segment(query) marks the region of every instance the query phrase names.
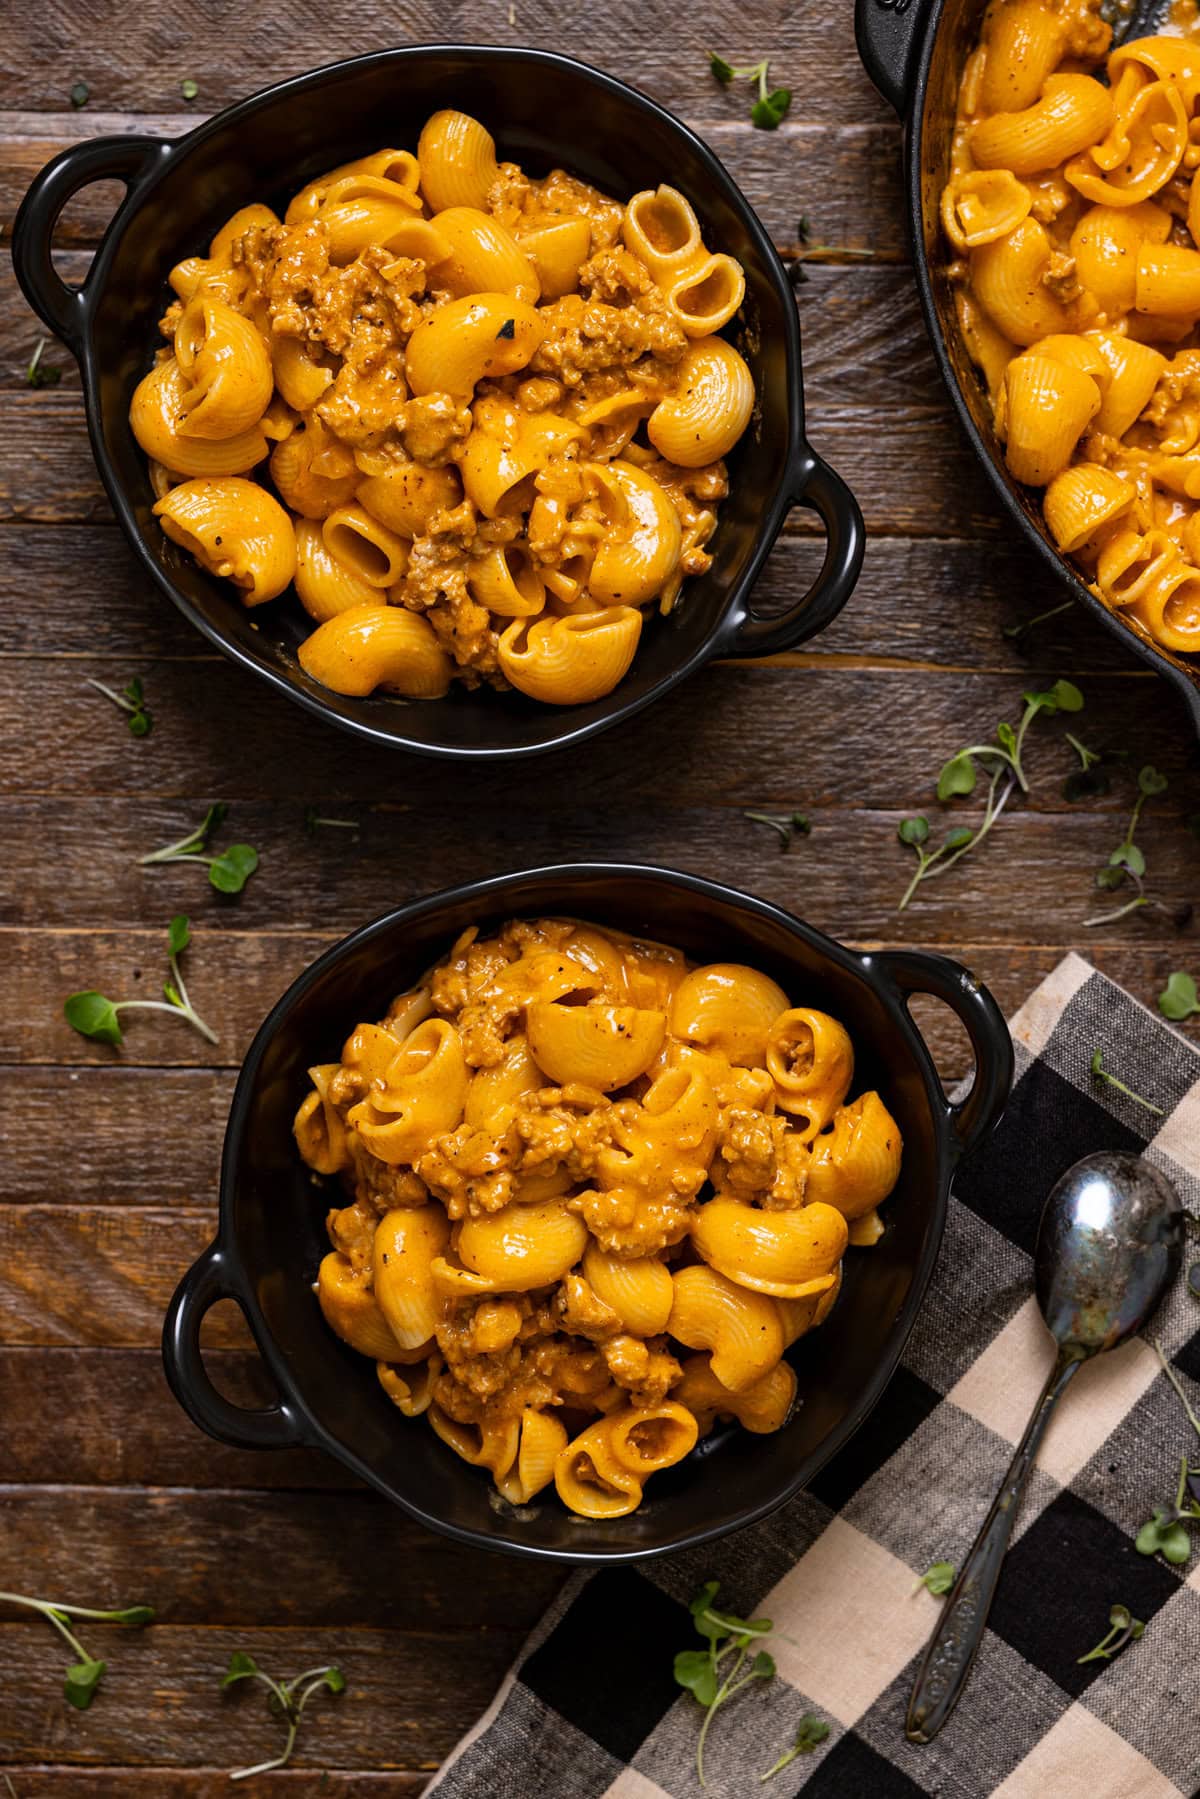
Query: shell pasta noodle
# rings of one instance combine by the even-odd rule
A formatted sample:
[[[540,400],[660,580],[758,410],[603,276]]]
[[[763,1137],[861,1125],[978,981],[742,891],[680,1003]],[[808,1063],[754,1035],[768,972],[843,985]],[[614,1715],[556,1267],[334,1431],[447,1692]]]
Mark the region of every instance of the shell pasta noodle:
[[[331,1247],[316,1271],[315,1294],[329,1328],[374,1365],[382,1390],[405,1418],[423,1417],[450,1451],[489,1474],[501,1498],[517,1508],[553,1491],[569,1511],[593,1519],[621,1518],[638,1508],[651,1475],[679,1464],[718,1425],[769,1434],[785,1425],[798,1392],[788,1348],[826,1318],[837,1300],[847,1246],[870,1247],[886,1229],[877,1211],[900,1177],[902,1134],[876,1090],[855,1094],[853,1043],[840,1022],[812,1006],[797,1006],[767,973],[733,962],[691,966],[680,951],[575,920],[513,921],[488,938],[469,928],[423,981],[349,1036],[337,1061],[315,1065],[293,1129],[304,1162],[344,1190],[326,1218]]]
[[[1045,524],[1061,552],[1074,559],[1097,597],[1157,646],[1180,655],[1200,655],[1200,187],[1200,42],[1181,36],[1137,37],[1114,49],[1097,0],[993,0],[962,76],[949,180],[941,197],[941,222],[955,259],[949,268],[965,343],[983,373],[1008,468],[1017,481],[1042,490]]]
[[[649,613],[672,611],[688,577],[704,575],[728,479],[724,462],[750,424],[757,398],[748,364],[722,332],[736,318],[746,293],[741,265],[705,239],[688,198],[667,185],[618,201],[560,169],[538,180],[498,156],[484,123],[451,109],[428,119],[413,150],[383,148],[310,181],[279,210],[255,200],[233,215],[207,248],[169,271],[175,297],[160,322],[165,344],[132,396],[130,428],[150,462],[160,528],[210,574],[230,582],[248,607],[292,593],[314,625],[297,654],[307,679],[343,695],[438,699],[456,683],[515,689],[545,706],[581,705],[610,693],[632,666]]]

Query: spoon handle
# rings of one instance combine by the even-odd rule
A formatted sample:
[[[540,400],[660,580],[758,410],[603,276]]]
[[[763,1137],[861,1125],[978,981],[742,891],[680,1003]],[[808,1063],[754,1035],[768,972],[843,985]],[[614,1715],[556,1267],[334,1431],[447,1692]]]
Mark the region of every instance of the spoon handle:
[[[910,1699],[905,1732],[910,1741],[927,1744],[937,1735],[952,1713],[962,1693],[981,1642],[1003,1562],[1023,1494],[1051,1413],[1084,1357],[1061,1350],[981,1530],[951,1589],[921,1662]]]

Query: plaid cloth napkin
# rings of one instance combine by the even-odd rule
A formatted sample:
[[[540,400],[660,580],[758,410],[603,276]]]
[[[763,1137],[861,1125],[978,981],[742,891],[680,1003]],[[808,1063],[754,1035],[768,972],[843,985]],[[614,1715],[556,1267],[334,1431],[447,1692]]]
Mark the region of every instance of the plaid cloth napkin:
[[[974,1673],[955,1715],[932,1746],[908,1744],[903,1723],[916,1663],[941,1604],[913,1582],[935,1559],[962,1562],[1053,1360],[1032,1292],[1032,1253],[1040,1208],[1055,1179],[1079,1156],[1102,1148],[1143,1152],[1173,1180],[1192,1217],[1200,1217],[1200,1054],[1113,983],[1072,954],[1013,1018],[1017,1082],[1000,1128],[958,1174],[939,1265],[901,1366],[868,1423],[804,1494],[767,1520],[720,1543],[649,1565],[575,1577],[530,1640],[495,1701],[427,1789],[442,1799],[864,1799],[1173,1799],[1200,1788],[1200,1556],[1180,1570],[1136,1553],[1133,1538],[1156,1504],[1170,1503],[1184,1447],[1200,1462],[1200,1446],[1150,1344],[1139,1338],[1081,1370],[1050,1427],[1024,1505]],[[775,1680],[750,1687],[717,1715],[706,1746],[705,1789],[694,1773],[699,1707],[671,1678],[675,1651],[700,1646],[686,1603],[704,1580],[720,1579],[722,1607],[774,1620]],[[1200,1306],[1181,1278],[1150,1328],[1200,1411]],[[1107,1632],[1110,1607],[1121,1602],[1147,1627],[1113,1662],[1078,1662]],[[829,1738],[763,1786],[760,1781],[810,1711],[830,1724]],[[1089,1073],[1090,1056],[1099,1045],[1107,1067],[1165,1111],[1160,1120]]]

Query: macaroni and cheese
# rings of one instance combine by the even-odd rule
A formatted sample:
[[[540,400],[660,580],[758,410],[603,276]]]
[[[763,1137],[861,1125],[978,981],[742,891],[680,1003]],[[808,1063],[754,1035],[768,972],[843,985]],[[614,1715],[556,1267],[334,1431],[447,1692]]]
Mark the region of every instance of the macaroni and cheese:
[[[1008,468],[1018,481],[1044,489],[1043,516],[1058,547],[1079,561],[1094,593],[1154,643],[1177,653],[1200,654],[1200,188],[1200,44],[1174,35],[1133,39],[1110,51],[1111,27],[1099,17],[1099,0],[994,0],[962,78],[950,178],[941,198],[941,219],[953,251],[959,318],[970,353],[984,374]]]
[[[331,1249],[320,1265],[315,1290],[328,1325],[351,1347],[374,1360],[383,1389],[405,1417],[426,1416],[439,1438],[468,1462],[486,1468],[504,1498],[521,1506],[553,1483],[567,1508],[590,1519],[623,1516],[638,1507],[648,1475],[681,1461],[720,1418],[764,1434],[784,1425],[797,1389],[786,1348],[827,1316],[838,1294],[846,1244],[872,1245],[883,1231],[877,1210],[899,1178],[901,1132],[876,1091],[850,1098],[855,1059],[847,1031],[831,1016],[791,1001],[769,975],[736,963],[691,966],[679,951],[573,921],[512,922],[488,939],[469,929],[421,985],[394,1000],[382,1020],[358,1025],[335,1062],[314,1067],[294,1128],[301,1155],[317,1173],[340,1177],[346,1199],[327,1214]]]
[[[632,664],[648,607],[671,610],[687,577],[707,571],[717,506],[728,490],[723,459],[747,428],[756,397],[744,358],[719,333],[740,309],[746,284],[738,262],[706,246],[689,201],[669,185],[637,194],[624,205],[559,169],[539,180],[498,159],[491,135],[467,114],[442,110],[427,121],[415,152],[385,148],[309,182],[280,217],[266,204],[247,205],[222,226],[208,250],[170,271],[176,297],[161,322],[167,344],[133,396],[130,426],[150,462],[162,530],[254,607],[293,589],[316,626],[298,651],[306,675],[338,693],[441,697],[453,681],[513,688],[552,706],[594,701],[614,688]]]

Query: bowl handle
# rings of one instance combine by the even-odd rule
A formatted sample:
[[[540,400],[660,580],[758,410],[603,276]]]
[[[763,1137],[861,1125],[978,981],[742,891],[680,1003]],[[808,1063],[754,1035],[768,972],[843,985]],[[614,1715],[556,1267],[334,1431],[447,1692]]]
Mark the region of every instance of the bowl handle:
[[[129,204],[172,146],[169,141],[143,137],[109,137],[73,145],[54,158],[37,174],[25,195],[14,223],[12,253],[15,274],[27,301],[43,321],[78,357],[86,330],[89,277],[80,288],[71,287],[60,278],[52,261],[52,238],[59,218],[68,201],[85,186],[102,179],[120,179],[126,183],[126,195],[116,216]]]
[[[202,1321],[209,1308],[221,1298],[241,1299],[220,1243],[211,1245],[188,1271],[174,1294],[164,1323],[163,1356],[168,1383],[180,1404],[199,1427],[217,1440],[234,1447],[252,1449],[294,1447],[307,1441],[301,1423],[284,1400],[264,1409],[249,1409],[237,1405],[217,1392],[205,1369],[199,1340]]]
[[[930,8],[929,0],[856,0],[855,19],[856,40],[860,58],[869,77],[883,97],[903,119],[908,114],[918,54]]]
[[[746,615],[737,625],[721,654],[759,657],[790,649],[824,629],[841,611],[853,591],[861,569],[865,546],[865,527],[858,503],[847,485],[830,466],[808,449],[798,466],[789,506],[803,505],[816,512],[825,525],[827,542],[822,568],[809,589],[781,613],[769,616]]]
[[[944,1002],[955,1012],[967,1031],[976,1060],[972,1088],[963,1102],[946,1102],[946,1110],[956,1142],[955,1159],[973,1150],[996,1124],[1006,1103],[1015,1069],[1012,1041],[1005,1018],[993,996],[962,964],[938,954],[907,950],[877,952],[869,958],[873,965],[886,971],[905,1000],[914,993],[926,993]]]

